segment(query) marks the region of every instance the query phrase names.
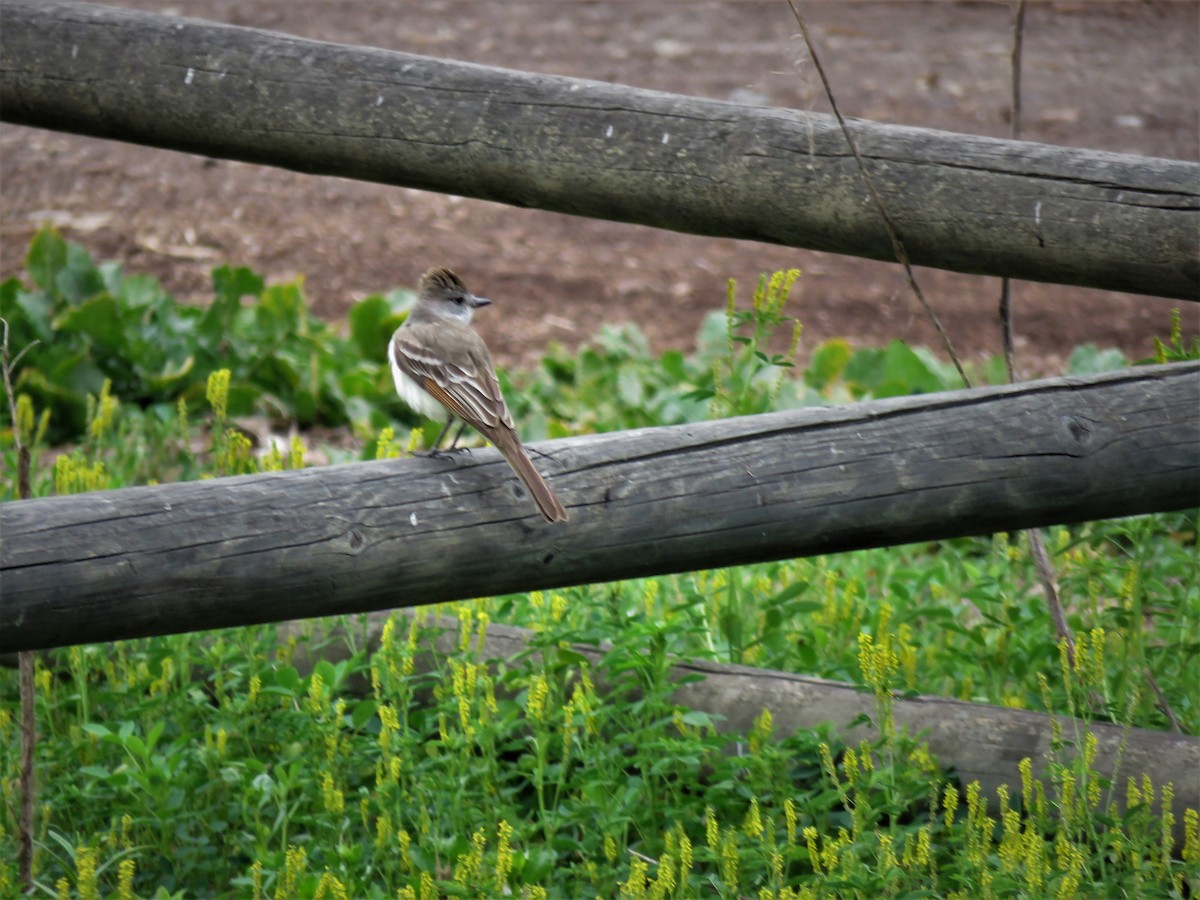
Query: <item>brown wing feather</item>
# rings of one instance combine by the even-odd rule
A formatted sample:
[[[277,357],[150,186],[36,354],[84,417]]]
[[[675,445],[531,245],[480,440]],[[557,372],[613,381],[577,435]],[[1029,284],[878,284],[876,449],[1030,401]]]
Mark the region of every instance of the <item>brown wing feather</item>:
[[[400,330],[395,337],[397,351],[394,355],[399,366],[454,415],[485,433],[500,428],[514,428],[484,343],[474,332],[464,326],[457,328],[444,325],[438,326],[415,325]],[[419,330],[415,337],[405,332]]]

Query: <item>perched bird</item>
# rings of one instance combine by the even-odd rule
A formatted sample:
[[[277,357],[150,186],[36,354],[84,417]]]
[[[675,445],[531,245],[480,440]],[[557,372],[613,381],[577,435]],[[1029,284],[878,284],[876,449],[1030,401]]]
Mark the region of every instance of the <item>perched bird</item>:
[[[435,420],[446,416],[446,424],[434,445],[434,452],[456,418],[462,424],[449,449],[453,451],[467,424],[476,430],[497,448],[523,483],[547,522],[565,522],[569,518],[565,509],[534,466],[519,439],[498,383],[486,344],[469,325],[475,308],[491,304],[490,300],[472,295],[454,273],[445,268],[431,268],[421,276],[416,304],[405,322],[394,332],[389,345],[388,355],[398,395],[415,411]]]

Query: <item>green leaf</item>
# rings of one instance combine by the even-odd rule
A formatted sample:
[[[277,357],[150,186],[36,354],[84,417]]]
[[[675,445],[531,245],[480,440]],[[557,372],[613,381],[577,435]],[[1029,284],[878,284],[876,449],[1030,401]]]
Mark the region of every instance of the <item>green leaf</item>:
[[[90,256],[82,246],[73,242],[68,242],[64,267],[56,275],[55,284],[59,293],[70,303],[78,303],[101,292],[105,289],[104,279],[95,266]]]
[[[168,361],[159,374],[145,376],[145,384],[152,394],[159,396],[169,396],[175,393],[175,389],[181,382],[185,381],[194,368],[194,356],[188,356],[187,358],[176,363]]]
[[[825,342],[813,351],[805,375],[806,383],[815,389],[821,390],[834,381],[841,378],[852,355],[851,345],[843,339],[834,339]]]
[[[26,254],[25,266],[30,276],[37,286],[53,295],[57,292],[56,280],[59,273],[65,267],[67,259],[67,245],[59,233],[51,226],[43,226],[34,237]]]
[[[87,300],[77,306],[69,307],[53,321],[54,328],[61,332],[73,332],[84,335],[107,350],[118,353],[125,348],[125,335],[120,309],[115,299],[107,293],[102,293]]]
[[[212,274],[214,293],[214,299],[205,312],[197,331],[210,350],[214,350],[223,342],[231,338],[234,330],[234,324],[242,308],[241,301],[244,296],[258,297],[263,291],[264,285],[262,278],[246,267],[233,268],[223,266],[213,270]]]
[[[257,338],[272,343],[277,343],[290,334],[303,332],[307,311],[299,281],[286,284],[270,286],[261,293],[254,317]]]
[[[36,339],[48,344],[52,341],[54,305],[49,295],[42,291],[28,292],[21,290],[18,279],[8,279],[0,288],[0,314],[10,325],[10,352],[18,352],[29,342]]]
[[[1129,367],[1129,362],[1120,350],[1113,348],[1101,349],[1092,342],[1075,348],[1068,359],[1066,369],[1067,375],[1077,375],[1098,374],[1106,372],[1123,370]]]
[[[386,299],[379,295],[372,295],[355,304],[350,310],[348,315],[351,337],[361,356],[377,363],[386,362],[387,343],[391,334],[384,325],[392,315],[392,308]]]

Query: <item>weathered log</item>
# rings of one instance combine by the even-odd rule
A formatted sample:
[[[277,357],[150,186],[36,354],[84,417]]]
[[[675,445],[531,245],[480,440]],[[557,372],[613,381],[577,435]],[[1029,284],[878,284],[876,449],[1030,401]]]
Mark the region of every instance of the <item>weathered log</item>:
[[[991,810],[998,809],[996,788],[1004,784],[1013,798],[1021,795],[1020,760],[1030,758],[1035,778],[1046,778],[1045,764],[1052,759],[1065,765],[1078,760],[1086,731],[1096,735],[1097,750],[1091,771],[1117,786],[1110,798],[1125,810],[1125,777],[1148,775],[1158,789],[1170,782],[1175,788],[1174,850],[1179,853],[1185,842],[1184,808],[1200,808],[1200,738],[1057,716],[1067,745],[1052,753],[1054,729],[1048,714],[926,695],[892,699],[896,726],[925,741],[942,766],[953,769],[962,786],[978,780]],[[875,697],[851,684],[785,672],[711,662],[676,663],[668,677],[678,684],[671,699],[687,709],[702,710],[717,717],[716,727],[723,732],[749,733],[763,708],[771,711],[776,738],[828,725],[836,738],[849,745],[879,737]],[[282,623],[280,638],[311,636],[317,654],[310,658],[306,640],[298,640],[295,664],[306,674],[318,658],[335,663],[351,655],[340,622],[328,619],[314,631],[308,622]],[[510,660],[530,649],[531,631],[491,623],[479,655],[486,660]],[[417,673],[437,671],[439,658],[458,655],[457,622],[447,619],[436,623],[446,629],[430,644],[424,644],[414,662]],[[384,623],[393,614],[404,616],[404,610],[371,613],[365,620],[346,624],[357,650],[376,651]],[[590,661],[599,691],[612,690],[602,679],[605,647],[574,643],[572,649]],[[367,693],[371,685],[360,683],[351,687]],[[1160,791],[1155,811],[1162,811]]]
[[[1078,377],[574,438],[542,444],[535,459],[572,516],[566,525],[547,526],[497,453],[487,448],[454,460],[393,460],[0,504],[0,652],[432,603],[448,600],[1192,507],[1200,497],[1200,363],[1190,362]]]
[[[0,5],[0,116],[6,121],[293,169],[431,190],[694,233],[741,238],[894,261],[893,249],[841,132],[831,117],[802,111],[764,109],[583,80],[499,69],[369,48],[340,46],[240,27],[58,0],[4,0]],[[1200,257],[1196,237],[1200,205],[1200,164],[852,121],[853,133],[914,263],[958,271],[1088,286],[1194,300],[1200,299]]]

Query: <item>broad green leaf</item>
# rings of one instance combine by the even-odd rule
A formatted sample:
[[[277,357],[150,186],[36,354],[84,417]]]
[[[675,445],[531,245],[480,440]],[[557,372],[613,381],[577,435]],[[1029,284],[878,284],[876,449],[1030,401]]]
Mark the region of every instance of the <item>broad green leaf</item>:
[[[79,303],[105,289],[103,277],[96,268],[90,256],[82,246],[73,242],[68,242],[64,267],[56,274],[55,283],[58,292],[70,303]]]
[[[391,306],[385,298],[379,295],[372,295],[357,303],[351,308],[348,315],[351,337],[361,357],[380,363],[386,362],[386,349],[390,334],[385,328],[385,323],[392,315]]]
[[[126,345],[125,335],[120,309],[115,299],[107,293],[102,293],[64,311],[53,322],[54,328],[61,332],[74,332],[85,335],[97,344],[109,351],[120,352]]]
[[[34,338],[49,346],[54,338],[52,322],[54,310],[54,305],[49,295],[42,291],[27,292],[21,289],[16,279],[9,279],[0,288],[0,314],[10,325],[10,352],[18,352]]]
[[[53,294],[57,291],[56,280],[59,272],[65,267],[67,259],[67,248],[66,243],[58,232],[50,226],[45,226],[38,231],[31,242],[25,261],[26,269],[36,285],[42,289]]]
[[[849,343],[843,339],[833,339],[823,343],[812,353],[805,375],[806,382],[815,389],[820,390],[842,376],[852,353]]]

